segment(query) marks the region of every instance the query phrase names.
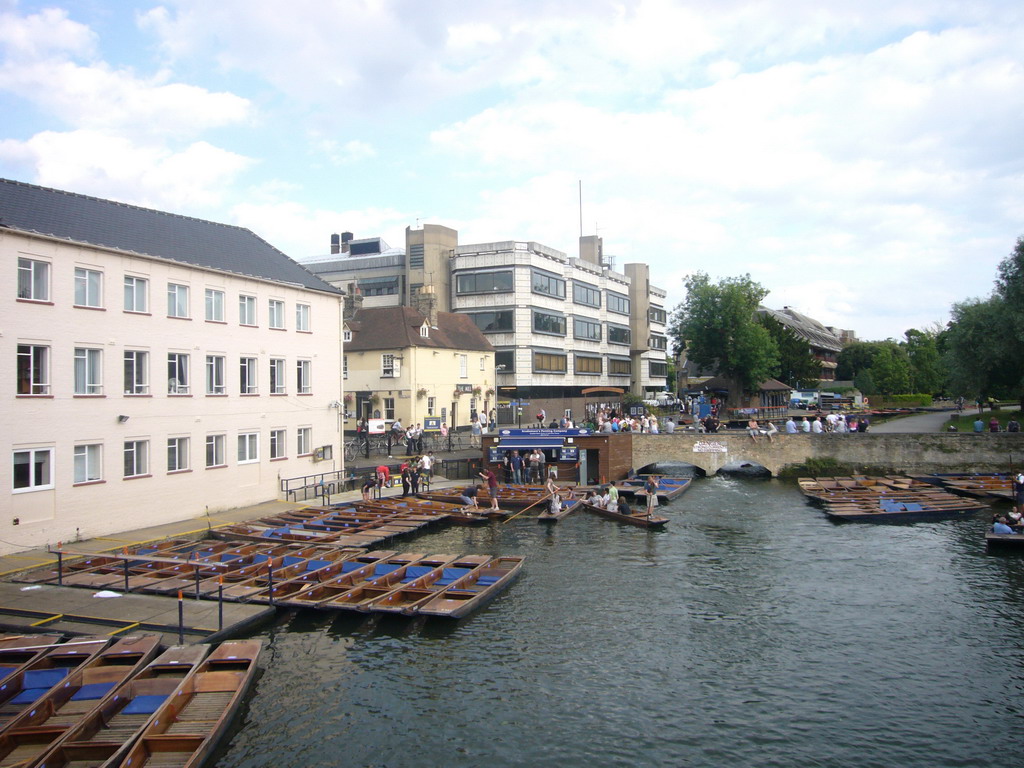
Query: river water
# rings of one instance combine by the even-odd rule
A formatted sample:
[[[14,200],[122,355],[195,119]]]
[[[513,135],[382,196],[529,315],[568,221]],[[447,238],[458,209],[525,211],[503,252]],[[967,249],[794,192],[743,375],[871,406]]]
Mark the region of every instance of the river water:
[[[452,528],[399,545],[408,551],[526,555],[522,578],[482,612],[458,622],[285,612],[259,634],[266,642],[259,678],[237,730],[216,763],[223,768],[270,766],[559,766],[902,766],[1018,766],[1024,725],[1024,555],[987,555],[982,538],[988,517],[911,525],[834,524],[806,501],[793,482],[720,476],[698,479],[684,496],[660,510],[673,520],[664,532],[650,532],[579,513],[549,527],[527,517],[483,528]]]

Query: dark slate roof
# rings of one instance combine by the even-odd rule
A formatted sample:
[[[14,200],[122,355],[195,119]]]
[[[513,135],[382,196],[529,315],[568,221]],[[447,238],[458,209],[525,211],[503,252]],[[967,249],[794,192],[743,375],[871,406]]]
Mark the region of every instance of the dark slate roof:
[[[56,237],[74,242],[158,257],[187,264],[334,293],[339,293],[338,289],[314,275],[248,229],[188,217],[0,178],[0,228]]]
[[[698,385],[703,389],[712,390],[720,390],[729,391],[732,382],[726,376],[716,376]],[[758,386],[758,391],[774,391],[791,390],[792,387],[772,378],[761,382]]]
[[[427,338],[420,336],[420,329],[425,319],[423,314],[409,307],[399,306],[361,308],[353,318],[344,324],[352,331],[352,340],[345,343],[345,351],[359,351],[413,347],[491,352],[494,348],[470,317],[464,314],[439,312],[437,316],[437,327],[431,327]]]

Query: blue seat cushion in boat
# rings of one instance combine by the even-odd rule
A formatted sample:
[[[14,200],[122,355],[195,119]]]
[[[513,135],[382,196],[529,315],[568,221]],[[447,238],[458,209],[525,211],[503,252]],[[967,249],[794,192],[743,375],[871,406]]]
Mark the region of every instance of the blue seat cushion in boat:
[[[326,560],[309,560],[306,564],[305,571],[312,571],[320,569],[330,565],[330,561]]]
[[[28,688],[21,691],[11,699],[11,703],[20,705],[33,703],[49,690],[49,688]]]
[[[374,576],[380,576],[388,574],[403,566],[399,564],[383,563],[376,565],[374,569]]]
[[[442,586],[446,586],[450,584],[469,573],[471,569],[461,568],[444,568],[442,574],[442,576],[435,584]]]
[[[63,680],[68,675],[68,670],[64,668],[52,668],[50,669],[30,670],[25,672],[22,687],[25,688],[42,688],[49,689]]]
[[[17,666],[2,666],[0,669],[0,679],[4,678],[10,674],[18,668]]]
[[[282,566],[286,567],[300,563],[304,558],[293,556],[285,556],[282,561]]]
[[[96,700],[101,698],[107,694],[114,686],[115,682],[104,682],[83,685],[79,689],[70,699],[74,701],[91,700]]]
[[[431,572],[433,568],[429,566],[409,566],[402,581],[404,583],[408,583],[417,579]]]
[[[122,711],[123,714],[153,714],[165,700],[167,696],[161,695],[144,695],[135,697],[132,701],[127,704]]]
[[[342,573],[349,573],[360,568],[366,564],[355,561],[347,561],[342,564]]]
[[[920,503],[911,502],[907,502],[903,505],[906,511],[922,511],[923,507]]]
[[[489,586],[497,582],[500,578],[499,576],[489,575],[482,575],[477,581],[478,586]]]

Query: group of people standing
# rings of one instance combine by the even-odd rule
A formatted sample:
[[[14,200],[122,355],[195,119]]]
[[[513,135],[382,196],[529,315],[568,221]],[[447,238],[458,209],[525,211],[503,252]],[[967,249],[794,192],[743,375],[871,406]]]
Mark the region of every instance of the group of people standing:
[[[403,489],[402,496],[415,495],[419,492],[421,485],[428,488],[435,461],[432,451],[428,451],[421,456],[413,457],[412,461],[405,461],[400,465],[399,474]],[[391,487],[391,470],[386,464],[376,466],[374,473],[365,479],[361,488],[363,501],[370,501],[375,488],[379,493],[383,488]]]
[[[539,447],[532,450],[522,455],[517,449],[505,453],[502,462],[506,483],[519,485],[526,484],[539,484],[548,479],[558,479],[558,468],[556,462],[549,462],[544,452]]]

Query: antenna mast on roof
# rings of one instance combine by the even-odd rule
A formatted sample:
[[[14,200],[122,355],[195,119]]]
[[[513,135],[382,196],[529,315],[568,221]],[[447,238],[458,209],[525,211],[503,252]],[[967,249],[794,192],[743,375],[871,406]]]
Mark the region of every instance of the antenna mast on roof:
[[[579,180],[579,214],[580,236],[582,239],[583,235],[583,225],[582,202],[582,180]]]

